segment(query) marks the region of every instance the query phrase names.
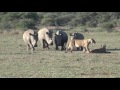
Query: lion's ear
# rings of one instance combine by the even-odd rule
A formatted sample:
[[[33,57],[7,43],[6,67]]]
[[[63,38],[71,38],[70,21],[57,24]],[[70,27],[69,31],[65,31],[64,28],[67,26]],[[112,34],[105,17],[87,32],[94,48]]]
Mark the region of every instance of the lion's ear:
[[[104,44],[104,47],[106,47],[106,44]]]
[[[93,38],[89,38],[92,40],[93,40]]]
[[[88,39],[88,42],[91,42],[91,39]]]

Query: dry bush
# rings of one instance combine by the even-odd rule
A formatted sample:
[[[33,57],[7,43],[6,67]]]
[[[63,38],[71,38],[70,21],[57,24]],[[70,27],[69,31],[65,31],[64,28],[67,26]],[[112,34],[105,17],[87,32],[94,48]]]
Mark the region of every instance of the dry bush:
[[[24,31],[23,30],[13,29],[11,30],[0,30],[0,34],[22,34]]]

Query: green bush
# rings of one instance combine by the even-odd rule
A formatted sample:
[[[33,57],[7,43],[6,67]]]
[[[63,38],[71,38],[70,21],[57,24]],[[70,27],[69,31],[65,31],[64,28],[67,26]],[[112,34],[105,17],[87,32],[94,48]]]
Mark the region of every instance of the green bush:
[[[69,24],[67,25],[76,26],[80,25],[80,24],[79,20],[75,19],[73,19],[67,23]]]
[[[23,29],[31,29],[29,28],[34,29],[35,27],[35,23],[33,19],[21,19],[16,26],[17,27]]]
[[[53,18],[57,17],[57,13],[45,13],[43,16],[43,18]]]
[[[108,29],[112,29],[114,27],[113,23],[104,23],[102,26],[103,28]]]
[[[6,13],[2,18],[3,23],[5,21],[11,21],[19,18],[19,14],[16,12],[10,12]]]
[[[59,26],[64,26],[68,24],[71,20],[73,17],[72,15],[63,15],[61,16],[60,16],[56,18],[55,19],[55,23],[56,21]]]
[[[91,27],[96,27],[97,25],[97,23],[93,21],[88,21],[86,24],[86,26]]]
[[[23,13],[18,13],[20,14],[20,18],[23,19],[30,19],[37,20],[39,17],[37,13],[38,12],[21,12]]]
[[[85,27],[80,28],[83,29],[80,31],[84,32],[88,32],[89,30]]]
[[[119,20],[116,22],[117,26],[120,26],[120,20]]]
[[[75,27],[82,26],[86,26],[91,28],[92,27],[96,27],[96,26],[104,28],[102,29],[105,30],[112,30],[112,28],[119,26],[120,26],[120,12],[0,12],[0,29],[8,29],[31,28],[35,28],[35,27],[44,25],[51,26],[51,25],[54,26],[54,25],[57,26],[68,26]]]
[[[55,25],[54,20],[51,18],[43,18],[41,21],[41,25],[44,25],[51,26]]]
[[[114,24],[112,23],[104,23],[104,25],[103,23],[101,27],[106,29],[108,31],[106,32],[111,32],[113,30],[114,26]]]
[[[10,22],[4,22],[0,23],[0,29],[12,29],[14,27],[12,23],[13,22],[8,21]]]

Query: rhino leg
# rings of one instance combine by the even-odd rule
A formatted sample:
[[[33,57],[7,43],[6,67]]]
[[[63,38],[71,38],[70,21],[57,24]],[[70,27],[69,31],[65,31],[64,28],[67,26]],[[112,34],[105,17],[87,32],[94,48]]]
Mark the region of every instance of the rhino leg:
[[[80,48],[81,52],[83,49],[82,45]]]
[[[31,51],[34,51],[35,49],[32,44],[31,42],[32,41],[28,42],[29,46],[31,49]]]
[[[80,48],[78,47],[76,47],[79,52]]]
[[[71,54],[74,48],[73,45],[70,49],[71,49],[70,52],[71,50]]]
[[[41,46],[44,50],[45,46],[44,40],[40,40]]]
[[[31,45],[27,44],[27,50],[30,50],[30,46]]]
[[[64,50],[64,45],[61,46],[61,51]]]
[[[67,43],[64,43],[64,51],[66,48]]]
[[[44,39],[43,42],[43,48],[46,48],[46,43]]]
[[[58,48],[58,45],[56,45],[56,50],[60,50]]]
[[[36,50],[35,49],[32,44],[30,44],[31,50],[32,51]]]
[[[44,45],[46,49],[49,49],[49,44],[45,41],[44,40]]]
[[[62,52],[62,50],[66,50],[66,43],[62,43],[61,50]]]

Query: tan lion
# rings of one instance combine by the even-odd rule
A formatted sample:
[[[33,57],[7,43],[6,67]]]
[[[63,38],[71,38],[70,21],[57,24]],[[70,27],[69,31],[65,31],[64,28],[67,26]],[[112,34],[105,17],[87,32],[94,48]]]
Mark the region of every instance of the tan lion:
[[[76,39],[70,40],[67,44],[66,52],[64,53],[68,53],[67,52],[70,48],[71,53],[75,47],[78,48],[82,46],[83,48],[83,52],[91,53],[90,52],[89,45],[92,43],[94,43],[95,45],[96,41],[92,38],[88,39],[84,39],[82,40]]]

